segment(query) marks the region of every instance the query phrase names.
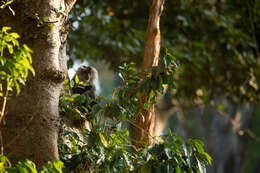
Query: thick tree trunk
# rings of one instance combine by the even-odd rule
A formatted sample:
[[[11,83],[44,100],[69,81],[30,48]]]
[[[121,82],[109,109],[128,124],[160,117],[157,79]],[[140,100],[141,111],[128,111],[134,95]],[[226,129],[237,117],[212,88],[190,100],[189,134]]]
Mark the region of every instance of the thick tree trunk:
[[[152,66],[157,66],[158,64],[159,55],[160,51],[160,30],[159,25],[161,13],[162,13],[163,9],[164,0],[152,0],[151,3],[149,18],[149,22],[147,28],[147,33],[144,51],[144,56],[142,66],[142,72],[144,73],[148,70],[152,68]],[[140,107],[136,114],[136,121],[137,127],[135,130],[136,135],[135,133],[137,144],[136,142],[137,147],[142,147],[141,141],[147,142],[149,145],[153,145],[153,141],[152,137],[154,136],[155,118],[155,109],[153,104],[150,105],[150,111],[144,110],[142,104],[143,106],[143,103],[147,102],[147,98],[145,94],[146,93],[143,93],[142,100],[139,101]]]
[[[11,26],[13,30],[21,36],[21,42],[26,44],[34,51],[33,56],[33,66],[36,73],[35,77],[30,76],[18,97],[14,96],[7,102],[7,108],[5,116],[5,124],[0,127],[3,135],[4,153],[13,163],[27,159],[34,161],[37,165],[41,165],[50,160],[58,160],[57,140],[60,127],[60,120],[58,110],[59,95],[62,85],[62,83],[66,76],[66,54],[65,49],[67,32],[65,28],[65,19],[74,4],[76,0],[15,0],[11,6],[15,12],[15,17],[7,8],[0,11],[0,26]],[[54,24],[51,28],[50,24]]]

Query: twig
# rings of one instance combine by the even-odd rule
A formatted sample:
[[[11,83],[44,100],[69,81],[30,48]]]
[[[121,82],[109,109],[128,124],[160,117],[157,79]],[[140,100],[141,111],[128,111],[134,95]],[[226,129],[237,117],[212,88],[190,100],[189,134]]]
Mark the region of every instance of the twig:
[[[245,131],[249,136],[259,142],[260,142],[260,137],[256,136],[250,129],[246,128]]]
[[[7,98],[5,95],[3,102],[1,113],[0,118],[0,127],[1,127],[2,121],[4,115],[7,99]],[[3,142],[3,138],[1,130],[1,128],[0,129],[0,142],[1,140],[0,145],[1,149],[1,153],[3,156],[4,149]]]
[[[232,124],[232,126],[234,126],[235,131],[239,133],[237,134],[241,134],[242,131],[242,133],[244,132],[248,134],[251,138],[259,142],[260,141],[260,137],[256,136],[250,129],[246,128],[243,129],[239,126],[241,125],[237,125],[235,120],[233,118],[232,119],[230,115],[223,111],[217,108],[216,108],[218,112]],[[215,105],[212,106],[216,107]]]
[[[141,127],[130,121],[131,120],[125,120],[134,126],[141,130],[145,133],[149,135],[147,136],[150,136],[152,139],[158,141],[156,142],[161,142],[155,138],[156,137],[151,135],[151,134]],[[139,143],[142,143],[140,141],[134,140],[135,141]]]
[[[7,100],[7,99],[6,95],[3,99],[3,103],[0,117],[0,124],[1,124],[4,114]]]
[[[105,115],[104,118],[102,128],[103,134],[104,132],[105,126],[107,118]]]

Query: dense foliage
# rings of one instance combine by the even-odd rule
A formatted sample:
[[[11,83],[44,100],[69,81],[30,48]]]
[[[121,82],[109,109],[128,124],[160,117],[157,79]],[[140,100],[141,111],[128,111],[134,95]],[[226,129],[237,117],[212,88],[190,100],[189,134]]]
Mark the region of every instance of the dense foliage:
[[[172,52],[177,58],[181,65],[178,75],[178,86],[176,96],[180,97],[185,96],[200,97],[204,99],[208,99],[220,94],[227,97],[236,102],[248,100],[253,101],[259,100],[259,81],[256,77],[260,75],[259,66],[259,40],[260,36],[259,29],[259,14],[260,5],[259,1],[243,1],[239,0],[233,1],[205,1],[204,3],[197,1],[179,3],[178,1],[173,1],[169,2],[168,6],[172,6],[176,14],[174,17],[170,12],[166,10],[167,18],[164,24],[178,27],[172,27],[172,32],[166,32],[169,40],[166,44],[170,47]],[[176,20],[167,20],[172,17]]]
[[[211,162],[211,157],[204,151],[202,141],[190,139],[186,144],[177,134],[169,132],[169,134],[159,138],[155,137],[156,144],[150,148],[146,143],[144,148],[136,148],[134,143],[143,141],[135,141],[131,138],[125,124],[129,123],[136,127],[134,116],[139,104],[136,102],[144,91],[149,97],[148,102],[143,105],[144,109],[148,109],[150,102],[156,103],[156,97],[159,92],[163,93],[163,85],[167,83],[170,87],[174,87],[173,76],[176,66],[174,62],[174,57],[165,50],[165,56],[161,58],[158,66],[144,74],[137,71],[134,63],[126,64],[120,67],[120,71],[121,75],[124,80],[124,85],[114,90],[112,99],[104,98],[99,98],[96,100],[97,104],[93,106],[92,111],[88,111],[85,96],[76,94],[69,96],[65,94],[62,98],[60,104],[61,114],[73,122],[80,121],[90,121],[91,127],[91,131],[84,129],[82,135],[65,126],[63,134],[63,141],[60,142],[59,146],[61,158],[65,165],[64,172],[69,172],[73,171],[82,172],[157,172],[205,172],[205,166]]]
[[[25,84],[25,81],[28,75],[29,71],[33,73],[34,75],[34,71],[31,65],[32,61],[31,56],[32,51],[28,46],[24,45],[19,45],[19,44],[18,40],[19,36],[17,33],[13,32],[9,33],[10,27],[2,27],[0,31],[0,96],[5,97],[10,96],[15,88],[18,95],[20,91],[20,87],[19,84]],[[11,58],[7,56],[9,56],[10,54]]]
[[[260,16],[260,2],[253,0],[246,1],[240,0],[226,0],[222,1],[210,0],[203,1],[193,0],[185,0],[181,1],[166,1],[165,8],[161,18],[162,41],[162,45],[168,48],[176,58],[180,65],[178,69],[178,75],[175,76],[177,87],[174,91],[175,98],[182,99],[183,97],[192,98],[201,98],[206,102],[218,95],[226,96],[231,100],[235,102],[242,101],[258,102],[259,98],[259,54],[260,26],[259,22]],[[96,0],[94,1],[78,1],[71,16],[73,24],[72,30],[72,34],[69,38],[69,47],[68,52],[71,56],[71,60],[79,58],[82,59],[105,58],[111,64],[112,68],[116,69],[120,62],[129,61],[141,62],[142,52],[142,43],[144,43],[149,5],[149,0],[138,2],[127,0],[114,0],[106,1]]]
[[[163,136],[159,139],[155,138],[156,144],[150,148],[146,143],[144,148],[136,149],[131,138],[129,138],[129,133],[123,124],[126,122],[134,124],[134,116],[137,106],[136,99],[140,98],[142,92],[145,91],[149,97],[148,103],[143,104],[145,109],[150,102],[156,103],[157,92],[163,93],[163,85],[167,83],[170,87],[174,87],[173,82],[173,74],[176,68],[173,56],[165,50],[165,56],[160,59],[160,65],[145,73],[138,72],[134,63],[124,65],[119,68],[125,84],[115,90],[112,99],[104,98],[100,98],[96,100],[97,104],[89,111],[86,99],[83,95],[75,94],[71,96],[67,93],[61,97],[60,106],[61,114],[66,118],[72,121],[90,121],[92,126],[90,131],[82,129],[83,139],[80,138],[81,133],[76,133],[65,128],[63,132],[59,146],[61,161],[54,161],[48,163],[40,169],[36,168],[35,164],[28,160],[19,163],[13,167],[6,156],[0,155],[0,172],[43,172],[85,172],[152,172],[205,172],[205,166],[211,162],[211,157],[204,151],[202,141],[190,139],[186,144],[178,135],[169,132],[169,135]],[[17,40],[19,34],[6,32],[11,28],[3,27],[0,37],[1,39],[1,72],[2,81],[9,83],[6,91],[13,91],[15,87],[19,95],[19,82],[24,83],[28,75],[28,71],[34,72],[30,65],[31,61],[31,50],[24,44],[21,48]],[[14,56],[10,58],[4,58],[3,54],[7,49],[9,54]],[[67,86],[74,84],[67,81]],[[69,88],[63,92],[69,91]],[[6,97],[9,95],[1,95]]]
[[[128,131],[117,127],[113,130],[109,129],[104,133],[101,128],[93,129],[89,132],[85,132],[84,136],[87,144],[83,145],[77,144],[77,137],[75,138],[76,134],[71,134],[67,132],[70,136],[70,140],[73,145],[70,147],[64,145],[66,144],[61,144],[60,148],[61,152],[61,158],[65,165],[64,172],[70,172],[74,171],[79,172],[141,172],[163,172],[161,173],[170,172],[205,172],[205,164],[211,163],[211,157],[204,151],[202,142],[198,140],[191,140],[187,143],[184,143],[180,137],[175,134],[170,133],[169,135],[162,137],[163,141],[156,144],[152,147],[147,147],[143,149],[135,149],[130,140],[128,135]]]
[[[24,173],[62,173],[63,164],[61,161],[57,161],[49,162],[45,165],[43,167],[41,170],[37,169],[35,164],[31,161],[27,160],[23,162],[19,162],[16,166],[12,167],[10,161],[5,156],[1,155],[0,156],[0,172],[3,173],[15,173],[19,172]]]
[[[165,10],[161,19],[162,43],[175,57],[175,62],[180,65],[174,74],[175,88],[173,87],[174,98],[182,99],[186,97],[191,101],[200,98],[205,102],[217,96],[225,96],[234,102],[246,101],[259,102],[259,67],[260,7],[259,1],[253,0],[225,0],[221,1],[211,0],[202,1],[194,0],[184,0],[182,1],[166,1]],[[70,18],[72,22],[72,31],[69,37],[69,45],[68,52],[71,64],[76,59],[92,59],[96,58],[107,59],[114,70],[122,62],[135,60],[139,66],[142,55],[142,43],[145,37],[145,29],[148,15],[149,1],[145,0],[140,2],[128,0],[112,0],[108,1],[96,0],[83,1],[78,1]],[[72,148],[66,148],[65,144],[60,144],[60,149],[65,165],[73,163],[74,168],[83,169],[82,160],[89,165],[88,157],[86,151],[92,151],[94,160],[96,159],[95,155],[101,155],[104,150],[104,156],[116,156],[113,152],[120,151],[122,157],[130,151],[135,151],[131,139],[127,139],[128,132],[119,130],[122,121],[133,123],[132,118],[136,107],[134,97],[127,89],[135,91],[135,78],[140,79],[135,70],[131,70],[133,65],[123,66],[122,75],[133,77],[121,88],[116,89],[112,100],[101,98],[102,102],[93,108],[90,120],[94,122],[93,131],[84,133],[87,143],[94,135],[94,140],[98,141],[98,146],[81,146],[77,144],[77,135],[68,131],[69,138],[74,144]],[[61,110],[65,112],[71,119],[90,119],[81,111],[84,98],[78,95],[66,98]],[[150,89],[162,90],[161,85],[165,80],[165,74],[158,81],[154,79],[150,77],[144,80],[150,82],[138,84],[138,88],[148,88],[147,93],[151,94],[151,101],[155,101],[155,95]],[[164,138],[164,143],[158,143],[155,150],[162,147],[163,152],[169,139],[175,141],[175,134]],[[140,157],[145,158],[145,154],[134,152],[129,158]],[[102,169],[105,161],[101,159],[99,167],[94,169]],[[103,130],[104,115],[109,117]],[[122,137],[122,144],[115,144],[121,134]],[[146,148],[146,153],[153,155],[154,150]],[[147,160],[139,164],[140,168],[146,169],[144,165]],[[155,68],[153,73],[157,78],[159,74]],[[128,167],[123,158],[122,162],[123,167]],[[125,153],[117,148],[127,148]],[[183,151],[182,145],[176,145]],[[134,162],[128,165],[139,165]],[[132,105],[130,109],[124,106]],[[194,146],[191,141],[188,146]],[[177,150],[167,150],[173,153]],[[119,164],[116,169],[122,169]],[[126,99],[130,95],[132,99]],[[169,160],[167,155],[167,160],[167,164]]]

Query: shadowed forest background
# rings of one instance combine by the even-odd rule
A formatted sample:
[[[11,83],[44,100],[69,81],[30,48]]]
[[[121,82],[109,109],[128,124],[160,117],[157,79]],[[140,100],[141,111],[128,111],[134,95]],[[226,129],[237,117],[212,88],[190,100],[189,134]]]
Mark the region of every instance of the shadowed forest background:
[[[168,90],[166,95],[156,107],[163,125],[185,138],[199,138],[205,143],[206,149],[214,160],[213,165],[208,171],[213,173],[256,173],[260,171],[260,130],[258,125],[260,121],[260,108],[259,104],[260,96],[259,84],[260,74],[260,58],[259,54],[260,36],[260,2],[256,0],[208,0],[204,1],[192,0],[168,0],[165,4],[165,8],[161,18],[161,24],[162,49],[166,48],[175,56],[178,66],[174,81],[175,89]],[[139,65],[143,56],[142,52],[147,22],[149,1],[130,1],[120,0],[102,1],[97,0],[93,1],[77,1],[70,17],[72,24],[68,44],[69,64],[71,68],[75,59],[86,60],[98,69],[100,78],[101,90],[101,95],[108,96],[116,86],[120,86],[122,82],[118,74],[117,67],[124,62],[134,61]]]

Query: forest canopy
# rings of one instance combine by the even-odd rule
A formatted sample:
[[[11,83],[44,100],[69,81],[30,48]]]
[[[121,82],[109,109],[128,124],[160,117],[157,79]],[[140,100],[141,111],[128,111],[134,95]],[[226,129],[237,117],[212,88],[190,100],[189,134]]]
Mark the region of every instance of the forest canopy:
[[[259,66],[259,46],[260,42],[259,9],[260,3],[256,1],[227,0],[223,1],[209,0],[205,1],[189,0],[180,1],[166,1],[164,11],[161,18],[162,47],[166,48],[174,55],[179,66],[176,76],[176,98],[183,98],[183,96],[190,98],[200,97],[207,101],[211,98],[219,94],[226,96],[235,102],[242,101],[259,101],[259,79],[256,77],[260,75]],[[106,59],[114,70],[123,62],[127,62],[134,61],[140,64],[142,55],[142,49],[145,38],[149,1],[144,1],[140,2],[130,1],[115,0],[107,2],[106,1],[78,1],[71,13],[72,29],[69,38],[68,54],[70,55],[70,63],[74,59]],[[85,39],[80,39],[83,35]]]
[[[165,0],[144,0],[139,2],[130,0],[63,0],[59,3],[53,0],[32,3],[30,0],[5,0],[0,3],[0,132],[1,151],[0,160],[0,172],[74,172],[189,172],[258,172],[260,158],[259,137],[260,63],[260,0]],[[76,74],[70,81],[66,70],[82,64],[91,64],[91,66],[80,66],[84,69],[97,69],[101,86],[101,94],[93,93],[91,98],[85,92],[89,87],[96,91],[96,83],[90,81],[91,77],[88,71],[88,79],[81,81]],[[154,14],[159,25],[150,25]],[[73,91],[77,86],[84,90],[81,94]],[[161,7],[153,11],[154,3]],[[153,44],[147,46],[150,38]],[[169,130],[162,131],[166,126]],[[151,51],[153,56],[147,56]],[[88,129],[84,126],[88,122]]]

